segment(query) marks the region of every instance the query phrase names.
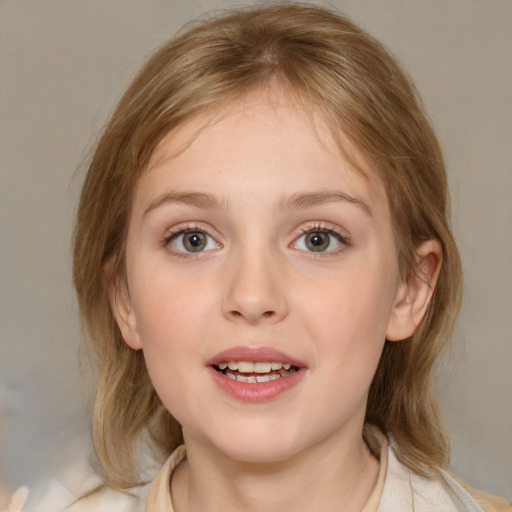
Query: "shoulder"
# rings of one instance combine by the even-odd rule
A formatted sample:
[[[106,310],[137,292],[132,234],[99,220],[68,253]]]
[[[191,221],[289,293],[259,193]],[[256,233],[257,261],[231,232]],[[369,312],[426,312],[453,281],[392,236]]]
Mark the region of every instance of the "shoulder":
[[[23,502],[18,503],[15,512],[89,512],[93,510],[97,512],[111,512],[115,510],[121,510],[125,512],[143,512],[145,508],[145,500],[149,486],[143,486],[132,489],[130,494],[119,492],[109,488],[93,492],[92,491],[100,487],[102,481],[92,470],[89,465],[84,462],[70,467],[58,476],[32,486],[25,493]]]
[[[477,502],[482,508],[486,512],[512,512],[512,504],[503,498],[493,495],[487,493],[476,489],[473,489],[463,484],[464,487],[467,491]]]
[[[470,497],[473,502],[477,503],[481,510],[485,512],[512,512],[512,505],[507,501],[501,497],[492,495],[480,490],[474,489],[462,483],[451,476],[446,471],[441,471],[440,475],[447,487],[449,487],[453,494],[457,496],[460,501],[465,503],[469,502],[468,497]]]
[[[26,505],[18,512],[46,512],[50,511],[57,512],[89,512],[94,510],[94,512],[110,512],[120,510],[124,512],[143,512],[145,509],[144,504],[146,500],[136,494],[127,494],[109,489],[102,490],[88,496],[83,497],[72,494],[59,482],[53,482],[53,484],[47,487],[43,493],[38,492],[39,490],[35,488],[33,494],[29,489],[29,495]]]
[[[388,454],[388,464],[385,482],[377,512],[408,512],[412,510],[419,512],[512,512],[512,506],[504,500],[487,494],[464,487],[445,471],[441,470],[435,478],[425,478],[416,474],[397,459],[391,442]]]

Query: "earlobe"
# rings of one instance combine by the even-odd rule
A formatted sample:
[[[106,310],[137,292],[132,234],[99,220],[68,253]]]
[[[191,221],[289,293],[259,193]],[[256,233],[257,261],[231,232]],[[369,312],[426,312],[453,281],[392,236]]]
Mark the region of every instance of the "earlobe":
[[[109,300],[111,309],[124,340],[133,349],[138,350],[142,348],[142,345],[138,331],[136,317],[131,302],[126,284],[122,282],[119,277],[114,277],[106,267],[105,273],[107,281]]]
[[[400,285],[392,312],[386,335],[386,339],[390,341],[398,341],[411,337],[421,322],[427,310],[435,288],[442,264],[442,249],[440,243],[436,240],[429,240],[419,246],[416,259],[417,263],[416,269],[408,275]]]

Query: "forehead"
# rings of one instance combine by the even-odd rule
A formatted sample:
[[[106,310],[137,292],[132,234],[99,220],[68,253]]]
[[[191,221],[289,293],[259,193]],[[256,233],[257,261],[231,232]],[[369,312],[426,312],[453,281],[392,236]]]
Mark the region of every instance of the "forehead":
[[[329,173],[342,179],[342,183],[347,192],[366,196],[370,202],[386,200],[382,182],[363,155],[342,131],[333,129],[333,124],[327,122],[317,109],[291,95],[273,94],[266,91],[249,95],[202,114],[197,114],[166,135],[154,152],[137,188],[139,193],[157,180],[167,183],[168,187],[188,188],[197,186],[222,193],[226,185],[235,183],[243,189],[255,186],[255,182],[264,181],[267,188],[267,194],[286,187],[286,180],[294,179],[288,185],[290,189],[302,187],[306,189],[322,187],[321,176],[327,178]]]

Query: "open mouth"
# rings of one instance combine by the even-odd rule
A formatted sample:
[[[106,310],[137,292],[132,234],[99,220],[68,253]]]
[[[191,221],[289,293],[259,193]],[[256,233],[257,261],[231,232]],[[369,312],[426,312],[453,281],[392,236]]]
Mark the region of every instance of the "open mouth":
[[[290,376],[296,372],[299,368],[288,363],[276,362],[264,362],[260,361],[256,362],[244,361],[225,361],[212,366],[217,372],[221,373],[229,379],[252,384],[268,382]]]

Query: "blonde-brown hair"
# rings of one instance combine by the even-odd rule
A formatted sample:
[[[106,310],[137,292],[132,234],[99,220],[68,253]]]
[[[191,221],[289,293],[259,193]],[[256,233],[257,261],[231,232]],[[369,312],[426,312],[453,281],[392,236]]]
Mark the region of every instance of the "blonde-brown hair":
[[[427,475],[447,462],[448,444],[431,386],[433,364],[450,337],[461,296],[461,269],[458,253],[449,227],[447,182],[442,154],[414,87],[385,49],[373,38],[345,18],[329,10],[305,4],[286,4],[235,11],[199,22],[160,48],[139,72],[117,106],[99,141],[84,183],[76,223],[74,243],[74,281],[88,342],[98,362],[98,383],[93,412],[92,433],[94,446],[106,484],[122,490],[132,486],[137,480],[133,446],[143,433],[164,453],[169,453],[182,441],[180,427],[162,405],[149,379],[142,352],[133,350],[124,343],[109,306],[105,269],[107,265],[116,276],[123,277],[125,241],[134,187],[161,139],[189,118],[274,83],[316,109],[336,132],[349,138],[360,149],[384,183],[390,205],[402,276],[415,271],[416,249],[425,239],[439,240],[444,254],[441,273],[425,318],[412,338],[399,342],[387,342],[369,393],[366,420],[393,434],[399,459],[417,473]]]

